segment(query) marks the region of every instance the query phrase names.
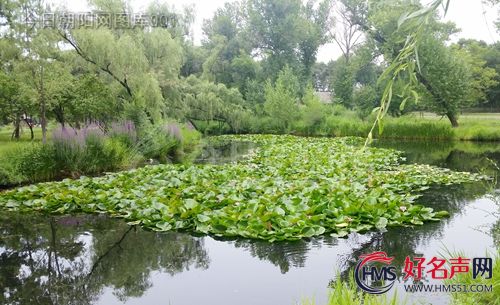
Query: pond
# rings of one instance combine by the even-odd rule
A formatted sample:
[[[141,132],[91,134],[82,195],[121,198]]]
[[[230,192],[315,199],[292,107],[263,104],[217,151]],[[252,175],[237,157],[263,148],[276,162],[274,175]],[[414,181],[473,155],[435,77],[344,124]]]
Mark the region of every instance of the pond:
[[[384,251],[395,258],[396,265],[403,266],[405,256],[441,256],[446,250],[463,252],[467,257],[485,256],[485,252],[496,253],[500,227],[497,211],[500,204],[500,187],[498,183],[478,183],[429,189],[418,201],[437,210],[445,209],[450,212],[450,218],[416,227],[395,228],[364,234],[351,234],[346,238],[321,237],[291,242],[270,242],[239,239],[226,240],[180,233],[158,233],[127,225],[124,221],[103,216],[52,216],[0,213],[0,304],[138,304],[209,305],[240,304],[257,305],[296,304],[304,298],[315,299],[318,304],[326,304],[329,284],[338,276],[346,277],[360,256],[375,250]],[[496,177],[500,172],[495,163],[500,164],[500,144],[451,143],[379,142],[377,146],[394,148],[404,151],[408,162],[426,163],[452,169],[486,173]],[[213,163],[233,161],[255,147],[248,143],[229,143],[221,149],[207,148],[199,161]],[[416,294],[407,295],[410,300],[423,300],[437,304],[448,304],[447,294]]]

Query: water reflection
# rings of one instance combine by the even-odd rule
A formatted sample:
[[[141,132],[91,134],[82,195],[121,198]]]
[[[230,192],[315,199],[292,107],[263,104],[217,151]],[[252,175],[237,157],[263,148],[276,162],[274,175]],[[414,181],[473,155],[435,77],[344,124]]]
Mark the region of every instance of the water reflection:
[[[203,149],[200,154],[196,159],[196,163],[205,163],[218,164],[231,162],[236,161],[242,158],[258,146],[254,142],[237,141],[232,141],[230,142],[223,142],[216,145],[206,145]]]
[[[183,234],[161,233],[148,232],[128,226],[121,221],[104,217],[82,216],[49,217],[41,215],[25,215],[9,213],[0,215],[0,282],[4,292],[0,296],[0,304],[93,304],[102,292],[104,287],[111,287],[115,296],[123,302],[132,297],[139,297],[152,285],[150,278],[153,270],[172,275],[194,268],[205,269],[209,267],[209,258],[202,239]]]
[[[500,204],[500,186],[496,181],[492,183],[479,183],[431,189],[419,200],[422,204],[451,212],[451,218],[417,227],[390,228],[386,231],[351,235],[346,239],[324,237],[294,242],[272,243],[250,240],[219,241],[209,237],[195,237],[181,233],[156,233],[128,226],[123,221],[102,216],[50,216],[34,214],[28,215],[0,213],[0,304],[170,304],[293,304],[302,297],[315,295],[319,305],[326,299],[327,287],[339,271],[345,279],[361,254],[375,251],[385,251],[394,257],[398,269],[402,268],[406,256],[437,254],[441,246],[457,246],[462,252],[477,251],[484,253],[484,248],[500,242],[498,208]],[[401,143],[379,142],[379,146],[396,148],[405,151],[409,162],[428,163],[460,170],[483,172],[496,177],[500,171],[494,162],[500,161],[500,146],[491,144],[475,145],[468,143]],[[235,160],[252,149],[252,145],[240,143],[217,148],[207,148],[200,159],[206,162],[226,162]],[[482,223],[488,226],[483,233],[474,230]],[[471,240],[463,241],[465,235]]]

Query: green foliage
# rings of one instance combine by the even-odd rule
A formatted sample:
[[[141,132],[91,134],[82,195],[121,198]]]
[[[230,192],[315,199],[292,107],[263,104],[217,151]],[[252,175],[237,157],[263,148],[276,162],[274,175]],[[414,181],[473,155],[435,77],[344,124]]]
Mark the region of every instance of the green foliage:
[[[419,49],[421,68],[421,74],[425,77],[427,86],[426,88],[432,95],[432,101],[429,106],[438,114],[447,115],[452,114],[456,115],[462,108],[473,105],[478,102],[477,93],[475,98],[469,97],[474,94],[474,89],[471,82],[472,80],[469,67],[459,58],[453,55],[453,53],[449,52],[443,44],[435,39],[430,38],[424,40]]]
[[[452,46],[453,52],[465,62],[471,75],[469,96],[468,98],[476,104],[483,107],[487,104],[491,106],[495,106],[496,99],[499,95],[500,87],[500,62],[498,58],[500,55],[500,45],[487,45],[483,42],[472,40],[460,40],[457,44]]]
[[[353,66],[347,63],[341,58],[335,62],[334,68],[334,72],[332,76],[333,89],[335,98],[337,102],[345,106],[345,107],[352,108],[353,106],[352,102],[355,77],[353,69]]]
[[[362,117],[367,117],[379,103],[380,99],[380,96],[375,87],[368,85],[364,85],[354,90],[353,99],[353,103],[359,112]]]
[[[259,149],[242,161],[218,165],[197,165],[193,166],[173,165],[149,166],[131,171],[112,174],[96,178],[83,177],[79,179],[34,185],[4,192],[0,196],[0,205],[5,208],[26,211],[42,211],[55,213],[104,212],[157,231],[180,230],[230,237],[234,236],[263,239],[271,241],[300,239],[329,233],[335,236],[344,236],[350,233],[397,225],[420,225],[427,221],[435,221],[447,214],[443,211],[438,212],[414,203],[420,192],[435,184],[449,184],[469,182],[487,178],[476,174],[456,172],[427,165],[401,165],[399,153],[391,150],[370,148],[362,150],[360,139],[303,138],[288,136],[226,136],[216,139],[227,140],[251,141],[259,144]]]
[[[47,159],[51,159],[50,151],[43,149],[41,144],[30,144],[21,146],[17,146],[3,153],[0,158],[0,185],[5,186],[15,185],[27,182],[28,181],[38,181],[52,178],[53,165],[52,162],[47,162]],[[31,179],[30,174],[34,175]]]
[[[138,152],[147,159],[153,159],[162,163],[179,162],[190,162],[196,155],[198,151],[201,138],[200,133],[193,129],[175,122],[170,122],[156,125],[148,125],[140,130],[138,143],[136,144]]]
[[[287,65],[293,70],[300,80],[301,92],[311,79],[313,66],[316,60],[316,56],[319,46],[329,40],[328,31],[331,24],[331,1],[327,0],[319,2],[310,1],[305,4],[298,0],[281,0],[277,1],[267,0],[253,0],[248,2],[248,24],[249,38],[253,44],[254,50],[262,54],[265,58],[262,63],[264,72],[268,78],[275,80],[282,69]]]
[[[308,86],[306,90],[302,101],[304,105],[301,110],[301,115],[305,125],[312,128],[316,128],[323,123],[325,119],[328,114],[329,107],[321,102],[319,98],[316,96],[312,87]]]
[[[401,301],[395,293],[390,299],[385,295],[373,295],[362,292],[353,280],[353,276],[350,276],[348,281],[343,281],[338,274],[337,278],[333,285],[329,295],[328,304],[326,305],[358,305],[362,304],[367,305],[402,305],[407,303]],[[304,301],[301,305],[314,305],[314,302],[308,301]]]
[[[15,185],[33,182],[48,181],[68,177],[76,178],[85,175],[99,175],[109,171],[114,171],[133,168],[143,164],[144,159],[153,159],[159,162],[190,162],[197,155],[201,139],[200,134],[187,126],[176,123],[150,125],[140,128],[136,135],[133,123],[119,123],[112,124],[106,134],[95,126],[88,126],[83,129],[65,129],[55,130],[51,140],[48,144],[31,143],[15,147],[4,152],[0,158],[0,185],[5,186]]]
[[[227,87],[223,84],[217,84],[203,80],[192,75],[176,86],[175,90],[180,90],[179,95],[174,103],[170,105],[171,109],[177,111],[179,118],[184,118],[195,124],[194,121],[213,122],[219,122],[227,124],[232,132],[237,132],[242,128],[241,123],[241,119],[248,110],[244,106],[244,101],[240,93],[237,89]],[[193,126],[198,129],[200,126]]]
[[[451,305],[466,305],[470,304],[485,305],[500,305],[500,277],[494,276],[500,272],[500,264],[498,255],[493,258],[493,275],[491,279],[486,279],[480,276],[475,279],[472,276],[472,272],[462,273],[458,273],[451,279],[444,280],[446,285],[478,285],[493,286],[493,292],[473,293],[451,293]],[[453,257],[464,257],[464,254],[449,255]]]
[[[298,116],[298,95],[299,85],[297,78],[289,67],[285,67],[280,73],[274,85],[274,87],[269,80],[265,89],[265,95],[264,112],[268,115],[276,122],[277,131],[281,131],[281,132],[289,130],[291,124]]]
[[[500,138],[500,120],[498,120],[498,116],[478,115],[472,115],[468,117],[464,115],[461,120],[461,126],[455,129],[456,139],[463,140],[486,141],[498,141]]]

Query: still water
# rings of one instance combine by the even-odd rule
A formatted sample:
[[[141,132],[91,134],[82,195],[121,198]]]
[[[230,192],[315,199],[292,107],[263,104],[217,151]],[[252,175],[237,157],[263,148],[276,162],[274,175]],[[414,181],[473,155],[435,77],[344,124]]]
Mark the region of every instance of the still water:
[[[495,182],[464,185],[428,190],[420,200],[422,204],[450,211],[451,217],[442,221],[411,228],[391,228],[384,232],[372,232],[364,235],[353,234],[344,239],[325,237],[295,242],[279,243],[245,240],[218,240],[210,237],[176,233],[156,233],[129,226],[120,220],[91,215],[71,216],[20,215],[13,213],[0,213],[0,304],[39,304],[112,305],[116,304],[167,305],[235,305],[291,305],[299,303],[303,298],[314,299],[317,304],[326,304],[329,285],[339,276],[346,278],[360,255],[374,251],[384,251],[395,258],[396,266],[403,267],[405,256],[443,257],[446,251],[460,251],[467,257],[483,257],[486,253],[495,254],[499,241],[500,221],[498,215],[500,204],[500,185]],[[377,146],[395,148],[404,151],[408,162],[428,163],[457,170],[479,171],[496,177],[500,172],[496,164],[500,164],[500,144],[450,143],[420,143],[382,142]],[[200,162],[225,162],[235,160],[255,147],[248,143],[231,143],[222,148],[207,148],[200,157]],[[411,301],[427,301],[423,304],[448,304],[447,294],[407,294],[399,292]]]

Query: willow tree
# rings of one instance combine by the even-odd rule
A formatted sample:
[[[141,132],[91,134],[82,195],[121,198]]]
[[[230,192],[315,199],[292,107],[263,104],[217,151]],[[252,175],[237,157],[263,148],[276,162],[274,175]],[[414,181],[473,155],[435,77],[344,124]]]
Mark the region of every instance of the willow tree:
[[[168,28],[154,28],[148,26],[123,29],[108,28],[90,29],[58,30],[61,36],[76,52],[82,58],[90,65],[98,69],[101,75],[115,91],[119,99],[128,107],[132,109],[129,113],[140,112],[146,114],[148,121],[155,122],[168,115],[167,110],[167,101],[162,94],[162,88],[172,79],[177,79],[182,63],[182,47],[179,39],[174,39]],[[95,9],[99,10],[103,8],[110,12],[118,13],[128,10],[125,1],[94,1]]]

